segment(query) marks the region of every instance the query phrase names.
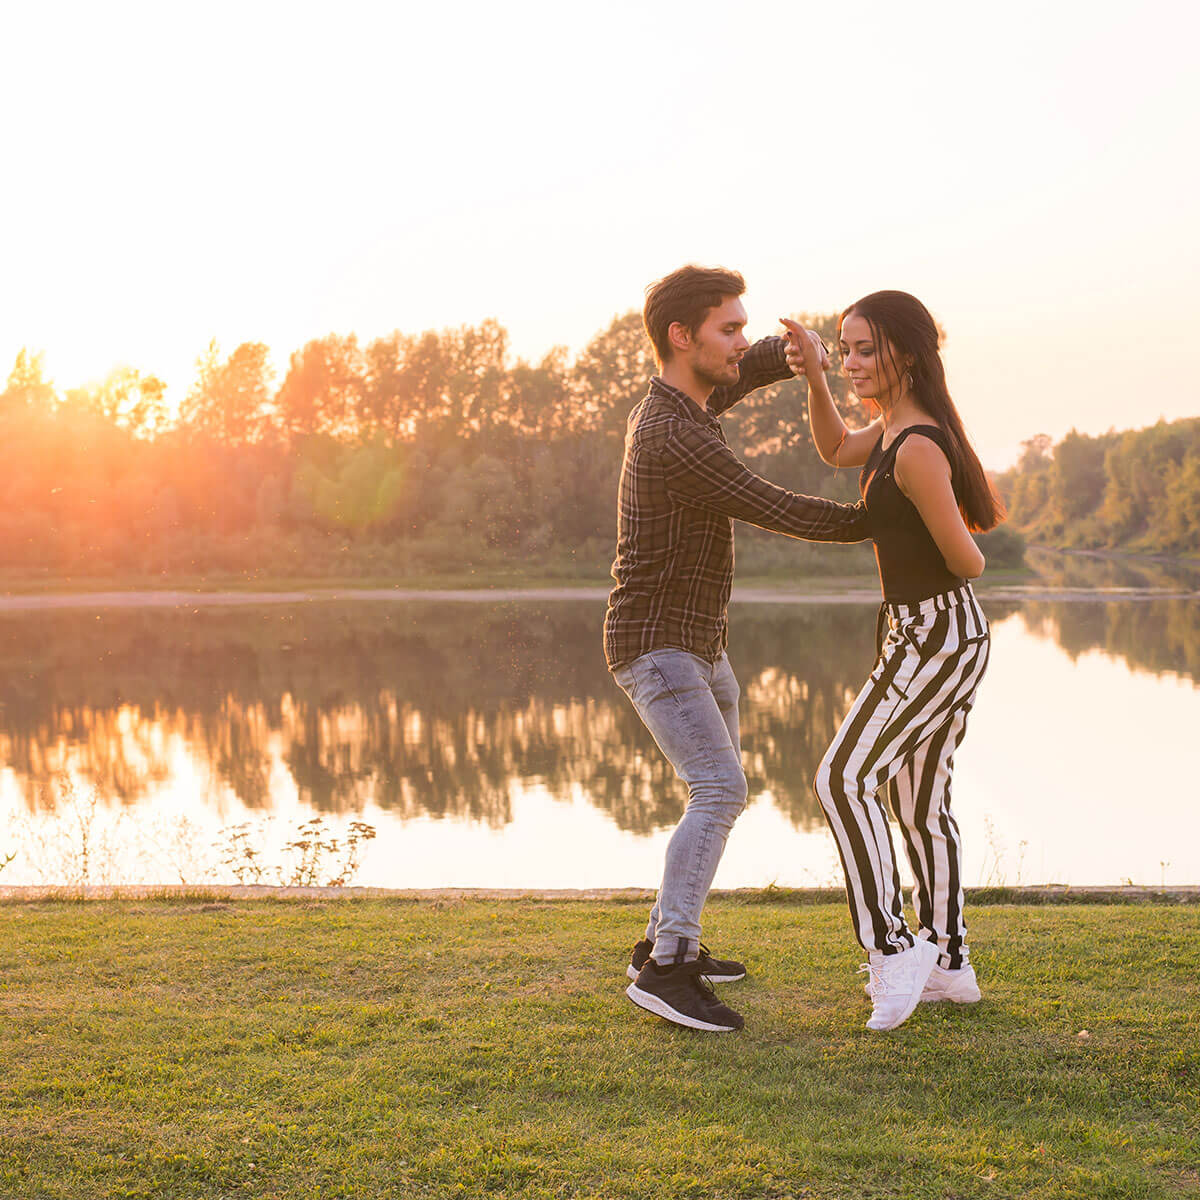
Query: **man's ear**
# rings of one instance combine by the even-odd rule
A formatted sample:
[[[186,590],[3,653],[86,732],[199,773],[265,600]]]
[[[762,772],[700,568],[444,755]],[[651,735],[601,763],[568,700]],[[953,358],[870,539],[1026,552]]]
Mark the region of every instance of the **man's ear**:
[[[668,328],[668,339],[673,349],[682,351],[690,347],[692,340],[690,331],[679,322],[672,322]]]

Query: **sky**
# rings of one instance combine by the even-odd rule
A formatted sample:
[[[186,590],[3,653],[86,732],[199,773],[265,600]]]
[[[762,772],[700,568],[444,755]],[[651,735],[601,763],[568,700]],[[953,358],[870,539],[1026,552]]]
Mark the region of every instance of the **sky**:
[[[228,353],[245,340],[267,342],[280,380],[291,353],[313,337],[354,332],[362,339],[496,319],[509,330],[514,354],[535,361],[557,344],[575,354],[617,314],[641,306],[645,284],[687,261],[736,268],[747,277],[751,336],[773,333],[780,313],[837,311],[867,291],[897,287],[919,296],[943,325],[950,388],[987,467],[1008,467],[1030,436],[1125,429],[1200,414],[1200,373],[1188,366],[1198,327],[1200,74],[1194,68],[1200,8],[1180,3],[921,4],[693,3],[354,3],[41,3],[6,11],[0,228],[0,374],[24,347],[44,355],[46,372],[60,390],[98,380],[119,364],[161,376],[177,404],[211,339]]]

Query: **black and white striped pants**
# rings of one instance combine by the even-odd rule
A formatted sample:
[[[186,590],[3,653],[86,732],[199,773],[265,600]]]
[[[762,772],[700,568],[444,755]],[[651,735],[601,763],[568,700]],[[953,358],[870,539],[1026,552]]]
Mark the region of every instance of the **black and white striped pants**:
[[[920,934],[939,945],[941,966],[956,970],[968,960],[960,864],[961,838],[949,806],[954,754],[964,735],[968,713],[989,658],[989,627],[969,584],[914,604],[885,604],[880,612],[877,663],[819,766],[813,786],[834,835],[845,873],[848,899],[855,933],[864,949],[888,955],[906,950],[915,940],[903,916],[902,891],[882,794],[886,795],[900,827],[916,885],[914,898]]]

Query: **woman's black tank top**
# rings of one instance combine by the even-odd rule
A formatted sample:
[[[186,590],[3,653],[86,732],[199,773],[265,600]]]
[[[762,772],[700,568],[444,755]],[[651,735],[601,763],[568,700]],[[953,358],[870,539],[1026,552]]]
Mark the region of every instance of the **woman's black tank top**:
[[[860,473],[860,490],[868,510],[884,600],[893,603],[912,603],[958,587],[965,581],[951,572],[916,508],[900,489],[894,477],[895,458],[901,444],[911,434],[921,434],[936,443],[953,463],[947,437],[939,427],[932,425],[915,425],[901,431],[884,451],[882,433]]]

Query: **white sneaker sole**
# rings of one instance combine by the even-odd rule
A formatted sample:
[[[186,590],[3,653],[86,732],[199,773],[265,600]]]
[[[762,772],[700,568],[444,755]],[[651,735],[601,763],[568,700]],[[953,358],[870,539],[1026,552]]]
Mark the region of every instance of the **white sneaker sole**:
[[[741,981],[746,977],[744,973],[736,975],[725,975],[713,974],[702,976],[711,984],[720,984]],[[626,976],[632,981],[636,981],[638,977],[639,971],[631,963],[627,965]]]
[[[980,990],[976,987],[972,990],[959,995],[944,992],[940,993],[932,993],[927,990],[922,993],[919,1003],[952,1003],[962,1005],[967,1005],[979,1002],[982,998]],[[864,992],[868,999],[871,997],[870,985],[864,985]]]
[[[626,990],[626,994],[634,1004],[671,1022],[692,1029],[708,1032],[732,1032],[737,1027],[714,1024],[675,1010],[661,998],[639,988],[632,983]]]
[[[943,992],[931,994],[927,992],[922,994],[921,1003],[952,1003],[962,1005],[974,1004],[981,1000],[981,991],[976,987],[959,994],[954,994],[950,992]]]

